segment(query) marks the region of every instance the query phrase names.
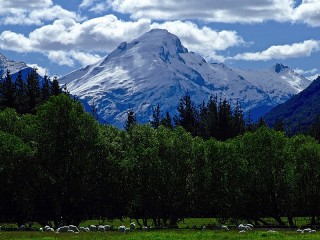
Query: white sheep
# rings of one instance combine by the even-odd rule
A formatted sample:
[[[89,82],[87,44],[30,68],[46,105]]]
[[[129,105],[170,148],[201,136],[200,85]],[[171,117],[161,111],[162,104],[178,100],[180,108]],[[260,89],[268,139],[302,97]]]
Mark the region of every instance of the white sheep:
[[[101,225],[98,226],[98,231],[101,232],[105,232],[106,231],[105,226]]]
[[[316,233],[316,230],[312,230],[308,233]]]
[[[297,229],[297,233],[303,233],[303,230],[299,229]]]
[[[306,232],[311,233],[309,232],[313,229],[309,228],[305,228],[304,230],[303,228],[303,233]]]
[[[54,232],[54,229],[50,227],[49,228],[45,228],[45,231],[48,232]]]
[[[39,231],[42,232],[43,232],[43,228],[39,228]]]
[[[229,231],[229,230],[228,226],[224,225],[222,225],[221,228],[223,230]]]
[[[202,230],[206,230],[206,226],[202,226]]]
[[[69,226],[63,226],[59,227],[56,231],[58,233],[63,233],[68,232],[69,228]]]
[[[104,225],[105,231],[110,231],[111,230],[111,226],[109,225]]]
[[[133,223],[130,223],[130,229],[131,231],[135,230],[136,227],[135,222],[131,222]]]
[[[89,227],[90,231],[94,231],[93,232],[97,231],[97,226],[93,225],[90,225]]]
[[[144,231],[148,231],[150,229],[146,226],[143,226],[142,229]]]
[[[125,232],[126,228],[124,225],[122,225],[118,227],[118,231],[121,232]]]
[[[78,227],[77,227],[73,225],[69,225],[69,226],[68,230],[72,230],[74,232],[79,232],[79,231]]]

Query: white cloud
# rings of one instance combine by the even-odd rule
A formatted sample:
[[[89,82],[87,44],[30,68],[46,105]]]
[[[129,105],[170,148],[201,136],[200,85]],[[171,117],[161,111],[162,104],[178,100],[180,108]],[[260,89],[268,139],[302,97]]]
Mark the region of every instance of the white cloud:
[[[302,0],[302,3],[298,7],[294,9],[293,18],[293,20],[299,22],[303,22],[311,26],[316,27],[320,27],[320,1],[318,0]]]
[[[54,21],[53,23],[36,29],[27,36],[18,33],[7,31],[0,34],[0,48],[10,50],[21,52],[60,51],[68,51],[72,49],[76,51],[81,51],[85,48],[87,52],[95,51],[108,52],[112,50],[123,41],[130,41],[147,31],[150,30],[150,21],[148,20],[142,19],[135,22],[125,22],[112,15],[108,15],[103,17],[93,19],[79,23],[72,19],[62,19]]]
[[[155,23],[151,24],[151,28],[163,28],[176,35],[180,38],[185,47],[192,51],[196,52],[206,58],[219,61],[223,61],[223,57],[218,55],[217,55],[216,51],[226,50],[228,48],[242,44],[244,44],[244,40],[233,31],[226,31],[224,30],[219,32],[205,26],[206,27],[199,28],[195,23],[189,22],[175,21],[173,22],[166,22],[161,24]]]
[[[0,24],[9,25],[41,25],[45,22],[50,21],[57,19],[71,18],[77,20],[83,20],[77,13],[64,9],[58,5],[53,5],[51,0],[15,0],[0,0]]]
[[[27,64],[29,67],[36,68],[38,73],[42,76],[46,76],[45,75],[49,76],[50,74],[48,69],[40,66],[37,64],[29,63],[31,64]]]
[[[83,0],[79,6],[81,8],[87,8],[93,5],[93,3],[97,1],[98,0]]]
[[[320,71],[316,68],[315,68],[308,70],[304,70],[297,68],[298,69],[294,69],[294,71],[302,75],[303,75],[310,80],[315,80],[319,75],[320,77]]]
[[[187,0],[176,1],[168,0],[147,0],[143,1],[139,0],[111,0],[107,3],[116,11],[131,15],[133,19],[145,18],[161,20],[188,20],[195,19],[213,22],[236,23],[234,22],[249,23],[255,23],[269,20],[286,21],[290,18],[294,5],[294,0],[261,0],[257,1],[247,0],[229,0],[221,1],[203,0],[199,1]]]
[[[0,0],[0,12],[5,11],[13,9],[25,9],[23,10],[32,9],[36,9],[50,7],[52,4],[53,6],[52,0]]]
[[[101,56],[94,54],[86,53],[78,51],[70,50],[72,51],[49,51],[48,56],[49,60],[53,62],[63,66],[64,65],[68,66],[73,67],[75,63],[75,61],[79,62],[82,65],[87,65],[92,64],[100,60]]]
[[[66,52],[62,51],[50,51],[48,54],[48,56],[49,60],[62,66],[64,65],[67,66],[72,67],[74,66],[74,62],[72,58],[70,58]]]
[[[284,45],[272,46],[268,48],[268,49],[261,52],[252,52],[239,54],[233,57],[227,58],[229,59],[236,60],[259,61],[265,61],[273,59],[284,59],[310,56],[311,54],[320,50],[320,41],[312,40],[307,40],[301,43],[295,43],[291,45]]]
[[[208,59],[213,59],[219,61],[223,61],[223,57],[218,55],[217,51],[225,50],[231,47],[239,45],[244,43],[243,39],[233,31],[216,31],[208,27],[199,28],[196,24],[189,22],[175,21],[158,24],[146,19],[141,19],[137,21],[129,21],[127,22],[120,20],[114,15],[109,15],[92,19],[79,23],[74,20],[69,18],[56,20],[51,24],[36,29],[27,36],[9,31],[3,32],[0,36],[0,48],[20,52],[47,52],[49,57],[52,62],[69,66],[74,65],[74,60],[78,58],[79,63],[92,63],[100,57],[91,53],[96,52],[100,52],[105,54],[115,49],[122,41],[130,41],[138,37],[152,28],[164,28],[176,35],[181,39],[183,44],[190,50],[198,53]],[[74,54],[69,50],[74,50]],[[84,48],[87,53],[84,53]]]

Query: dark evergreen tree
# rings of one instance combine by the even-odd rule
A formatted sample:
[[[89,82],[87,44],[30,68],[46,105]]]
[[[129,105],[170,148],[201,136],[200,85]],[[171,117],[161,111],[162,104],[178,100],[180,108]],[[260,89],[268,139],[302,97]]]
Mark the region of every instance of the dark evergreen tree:
[[[40,88],[39,80],[37,72],[37,69],[33,69],[28,75],[27,80],[27,94],[29,102],[29,112],[33,113],[35,112],[35,108],[39,105],[41,99],[41,95]]]
[[[57,77],[54,77],[51,85],[51,95],[56,96],[60,94],[61,92],[62,94],[62,90],[59,84],[58,79]]]
[[[232,136],[230,137],[234,137],[244,133],[246,130],[246,126],[244,118],[244,115],[241,107],[238,101],[237,102],[236,106],[233,112],[232,131]]]
[[[13,108],[15,107],[15,103],[16,93],[15,85],[12,80],[11,75],[9,70],[7,70],[6,75],[2,82],[1,83],[0,87],[1,101],[1,105],[4,109],[6,107]]]
[[[157,106],[153,108],[153,112],[152,117],[154,119],[150,120],[150,122],[151,126],[156,129],[160,126],[161,122],[161,111],[160,106],[158,103]]]
[[[51,95],[51,83],[50,78],[46,75],[45,74],[41,90],[41,102],[44,102],[48,100]]]
[[[22,77],[22,73],[21,70],[20,70],[15,81],[16,93],[16,101],[15,105],[16,111],[20,114],[24,114],[28,112],[28,104],[27,89],[26,84]]]
[[[125,127],[124,125],[126,131],[128,132],[131,128],[133,126],[137,124],[136,115],[135,117],[135,112],[133,110],[129,110],[127,113],[127,119],[125,123]]]
[[[285,127],[284,124],[283,119],[280,119],[276,121],[274,125],[274,130],[283,132],[285,131]]]
[[[189,94],[187,94],[180,99],[180,103],[178,107],[178,111],[179,115],[174,118],[174,121],[176,125],[181,126],[187,131],[191,133],[194,137],[195,136],[197,135],[198,125],[198,113],[196,108],[193,103]]]
[[[162,126],[167,127],[165,128],[173,129],[172,119],[169,112],[167,110],[165,117],[162,118],[160,122]]]
[[[232,113],[231,106],[225,98],[223,101],[221,100],[220,99],[218,111],[219,123],[219,127],[217,136],[218,140],[222,140],[223,141],[231,137],[232,135]]]

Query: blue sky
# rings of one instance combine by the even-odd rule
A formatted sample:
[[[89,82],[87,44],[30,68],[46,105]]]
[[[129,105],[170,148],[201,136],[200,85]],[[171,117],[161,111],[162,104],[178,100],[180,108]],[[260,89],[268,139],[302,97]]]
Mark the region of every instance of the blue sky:
[[[164,28],[176,35],[182,40],[183,45],[191,51],[198,53],[211,62],[223,62],[229,65],[250,69],[270,67],[276,63],[280,62],[294,69],[312,79],[320,73],[320,0],[214,0],[178,0],[31,0],[0,0],[0,52],[12,60],[25,62],[38,67],[39,71],[43,72],[47,71],[50,76],[56,75],[61,76],[82,66],[93,63],[109,53],[123,41],[130,41],[153,28]]]

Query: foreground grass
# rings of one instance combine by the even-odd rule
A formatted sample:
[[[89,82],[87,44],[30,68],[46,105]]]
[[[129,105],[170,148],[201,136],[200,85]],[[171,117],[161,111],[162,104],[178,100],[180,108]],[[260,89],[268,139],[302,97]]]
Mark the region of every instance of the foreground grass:
[[[108,232],[106,233],[90,233],[70,234],[66,233],[62,234],[33,232],[0,232],[0,240],[5,239],[18,240],[51,240],[64,239],[69,240],[73,239],[80,240],[94,240],[107,239],[111,240],[115,239],[120,240],[139,240],[143,239],[162,240],[174,239],[181,240],[205,240],[209,239],[220,240],[296,240],[294,239],[315,240],[320,238],[320,234],[298,234],[294,231],[281,231],[274,233],[269,233],[266,231],[261,230],[253,232],[239,233],[236,231],[225,232],[209,230],[204,231],[198,230],[163,230],[159,231],[155,231],[145,232],[137,231],[129,233]]]

